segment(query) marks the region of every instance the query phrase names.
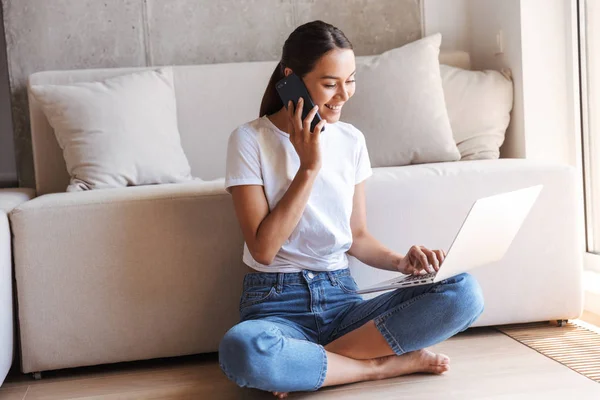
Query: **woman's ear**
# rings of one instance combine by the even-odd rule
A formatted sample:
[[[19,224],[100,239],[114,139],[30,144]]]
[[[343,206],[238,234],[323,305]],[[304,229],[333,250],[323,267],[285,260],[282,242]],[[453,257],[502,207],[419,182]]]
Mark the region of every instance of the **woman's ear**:
[[[284,76],[286,77],[293,73],[293,72],[290,68],[286,67],[285,66],[284,72]]]

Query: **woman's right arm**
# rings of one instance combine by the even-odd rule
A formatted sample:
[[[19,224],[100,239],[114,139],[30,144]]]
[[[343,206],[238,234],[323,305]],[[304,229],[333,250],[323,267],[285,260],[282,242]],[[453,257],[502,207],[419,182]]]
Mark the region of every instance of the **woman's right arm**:
[[[240,223],[243,235],[249,250],[255,260],[264,265],[271,264],[276,254],[298,224],[308,200],[315,179],[318,171],[299,169],[288,189],[273,210],[269,213],[269,207],[265,196],[263,187],[259,185],[246,185],[236,186],[231,188],[236,215]]]
[[[264,265],[271,264],[282,245],[289,237],[297,225],[303,213],[309,198],[315,180],[321,167],[320,142],[320,131],[326,120],[323,120],[316,125],[313,133],[310,132],[310,125],[317,111],[316,107],[308,114],[304,121],[301,120],[303,102],[299,101],[295,111],[292,104],[288,105],[288,113],[290,133],[290,139],[300,159],[300,167],[286,192],[271,212],[262,186],[258,185],[243,185],[231,187],[231,192],[237,217],[240,224],[245,241],[254,260]]]

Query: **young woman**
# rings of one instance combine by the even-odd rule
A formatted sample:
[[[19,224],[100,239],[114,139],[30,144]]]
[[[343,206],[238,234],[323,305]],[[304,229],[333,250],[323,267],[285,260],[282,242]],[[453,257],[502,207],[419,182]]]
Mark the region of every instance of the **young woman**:
[[[405,256],[386,248],[367,231],[364,182],[372,173],[363,134],[353,126],[339,121],[342,108],[355,92],[355,58],[351,44],[340,30],[322,21],[315,21],[298,27],[285,42],[281,61],[274,71],[263,98],[259,118],[236,129],[229,137],[225,188],[232,195],[236,213],[245,239],[243,260],[252,270],[244,278],[240,308],[241,322],[229,330],[219,344],[220,365],[225,374],[238,385],[272,392],[281,398],[293,391],[312,391],[324,386],[379,379],[419,372],[441,374],[449,369],[449,357],[425,349],[468,328],[483,311],[483,300],[480,288],[472,275],[464,274],[433,284],[395,290],[366,301],[356,293],[357,286],[348,269],[348,254],[372,267],[409,274],[418,274],[437,271],[445,256],[443,251],[413,245]],[[293,72],[301,77],[316,105],[304,121],[300,119],[304,101],[283,105],[275,89],[276,82]],[[323,119],[311,133],[310,124],[317,111]]]

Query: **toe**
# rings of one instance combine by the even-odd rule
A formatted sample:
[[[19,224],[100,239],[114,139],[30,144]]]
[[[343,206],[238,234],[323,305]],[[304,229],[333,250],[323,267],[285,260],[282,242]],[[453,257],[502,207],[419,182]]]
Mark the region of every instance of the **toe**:
[[[441,365],[434,367],[434,369],[435,373],[440,374],[444,373],[444,372],[448,371],[449,368],[445,365]]]
[[[443,354],[438,354],[437,356],[437,360],[438,364],[449,364],[450,362],[450,358],[447,356]]]

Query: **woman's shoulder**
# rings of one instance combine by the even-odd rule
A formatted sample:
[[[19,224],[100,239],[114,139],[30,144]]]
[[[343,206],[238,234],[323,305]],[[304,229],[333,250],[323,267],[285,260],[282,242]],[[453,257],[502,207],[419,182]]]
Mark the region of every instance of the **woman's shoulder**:
[[[257,142],[259,137],[265,132],[265,126],[264,122],[261,117],[256,119],[240,125],[231,132],[229,137],[229,141],[246,141],[250,140],[256,142]]]
[[[358,141],[364,141],[364,136],[362,132],[357,128],[353,125],[349,123],[341,121],[339,121],[334,124],[340,131],[346,135],[351,137]]]
[[[250,121],[240,125],[232,131],[232,135],[241,133],[252,134],[254,135],[259,134],[263,127],[262,117],[257,119]]]

